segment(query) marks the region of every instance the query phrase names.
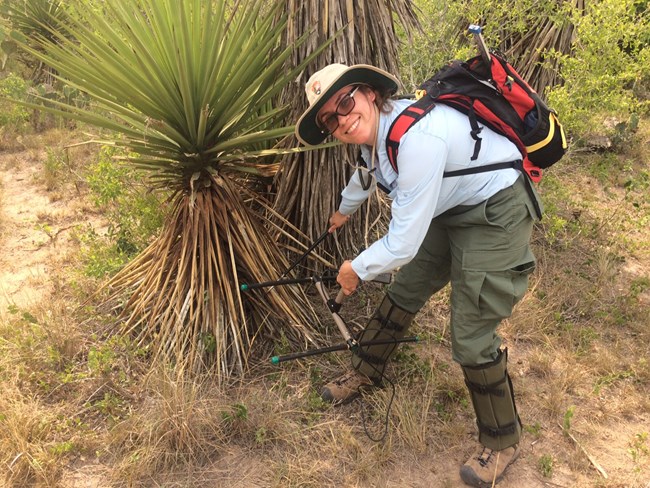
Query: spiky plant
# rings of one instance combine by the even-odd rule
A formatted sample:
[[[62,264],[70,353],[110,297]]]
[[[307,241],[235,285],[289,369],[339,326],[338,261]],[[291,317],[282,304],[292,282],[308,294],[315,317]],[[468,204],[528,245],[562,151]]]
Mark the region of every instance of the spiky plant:
[[[25,42],[30,42],[38,38],[48,39],[49,42],[55,42],[54,32],[58,31],[60,26],[67,21],[67,13],[61,0],[3,0],[0,4],[0,14],[9,19],[9,23],[2,48],[5,52],[10,53],[15,49],[15,43],[12,39],[16,38]],[[39,62],[33,69],[32,78],[37,81],[44,82],[51,82],[52,73]],[[24,61],[29,65],[33,65],[33,59]],[[34,41],[33,46],[38,49],[39,44]]]
[[[56,70],[66,83],[88,94],[93,104],[88,110],[58,103],[51,110],[117,134],[110,143],[129,151],[128,162],[148,173],[152,185],[170,192],[170,216],[156,240],[111,280],[109,304],[117,304],[123,297],[120,332],[132,334],[138,343],[195,371],[209,364],[222,380],[244,369],[253,343],[257,338],[285,336],[294,343],[311,341],[315,316],[303,294],[294,287],[277,287],[264,293],[242,296],[238,283],[273,280],[287,264],[275,241],[284,228],[267,229],[266,222],[256,209],[270,208],[250,187],[256,176],[272,174],[276,167],[263,156],[274,155],[273,145],[294,130],[280,122],[285,109],[273,105],[279,93],[304,67],[287,63],[295,46],[281,47],[280,40],[287,19],[279,2],[208,0],[114,0],[100,3],[80,2],[65,29],[54,33],[56,42],[38,38],[39,49],[23,47]]]
[[[12,27],[19,31],[28,38],[34,38],[36,35],[48,38],[53,41],[55,37],[52,33],[52,28],[56,28],[67,19],[67,13],[64,8],[61,0],[3,0],[0,4],[0,13],[10,17]]]

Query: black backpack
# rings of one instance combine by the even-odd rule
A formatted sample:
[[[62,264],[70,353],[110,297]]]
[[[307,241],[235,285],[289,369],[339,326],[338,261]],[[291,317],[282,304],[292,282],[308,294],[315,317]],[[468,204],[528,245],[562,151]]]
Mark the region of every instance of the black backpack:
[[[452,61],[421,85],[416,94],[417,100],[403,111],[392,123],[386,139],[388,158],[394,170],[398,173],[397,158],[401,138],[410,128],[435,107],[435,103],[442,103],[463,112],[469,117],[472,137],[475,141],[474,153],[471,159],[475,161],[481,148],[480,127],[478,122],[505,136],[517,146],[522,156],[521,160],[487,165],[455,171],[445,172],[444,177],[458,176],[515,167],[537,182],[541,179],[543,169],[549,167],[561,159],[567,148],[566,136],[555,111],[549,107],[505,59],[502,55],[485,50],[482,54],[467,61]],[[525,179],[531,192],[530,181]],[[482,44],[480,32],[478,38]]]

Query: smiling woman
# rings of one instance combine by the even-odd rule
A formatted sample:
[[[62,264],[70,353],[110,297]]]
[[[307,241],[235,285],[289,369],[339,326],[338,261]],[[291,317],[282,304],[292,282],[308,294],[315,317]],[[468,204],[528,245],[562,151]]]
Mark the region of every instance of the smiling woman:
[[[354,140],[344,142],[359,144],[371,143],[376,134],[376,125],[378,118],[376,111],[377,101],[385,99],[397,91],[399,82],[395,77],[384,71],[369,65],[362,64],[351,66],[336,63],[327,66],[312,76],[306,83],[306,91],[309,107],[296,123],[296,135],[301,142],[307,145],[315,145],[321,143],[330,135],[347,137],[351,136],[354,128]],[[339,127],[343,120],[344,127]]]
[[[317,116],[317,121],[326,119],[331,128],[323,132],[324,134],[330,134],[342,142],[350,144],[361,144],[374,145],[376,141],[376,130],[378,122],[377,108],[374,103],[376,97],[374,92],[370,87],[362,86],[350,90],[348,86],[340,90],[325,104]],[[355,95],[359,102],[355,104]]]
[[[309,106],[296,123],[296,136],[307,145],[318,144],[330,135],[344,144],[357,144],[372,180],[365,182],[357,171],[341,194],[340,208],[330,217],[330,233],[342,227],[377,186],[392,199],[390,223],[386,234],[353,259],[342,262],[336,279],[346,295],[355,292],[360,280],[371,280],[382,273],[398,269],[395,280],[357,341],[381,341],[381,345],[361,346],[353,351],[353,370],[325,385],[320,395],[326,401],[345,404],[357,396],[365,386],[381,385],[386,365],[415,316],[432,295],[451,283],[451,319],[452,357],[462,368],[476,414],[480,441],[478,452],[461,467],[460,476],[470,486],[483,487],[501,479],[509,465],[517,459],[522,426],[515,406],[513,388],[507,372],[507,349],[502,349],[497,327],[524,295],[535,261],[529,242],[535,219],[536,193],[527,193],[523,175],[512,167],[501,170],[487,170],[482,166],[512,162],[522,157],[514,143],[486,127],[479,129],[482,146],[475,155],[473,130],[467,115],[445,105],[435,105],[401,141],[396,167],[389,160],[384,142],[392,126],[404,120],[400,115],[415,112],[411,100],[386,100],[400,85],[394,76],[373,66],[332,64],[313,74],[305,86]],[[445,178],[454,170],[463,170],[457,177]]]
[[[330,100],[320,111],[317,116],[316,121],[317,125],[321,128],[323,134],[328,135],[332,134],[339,127],[339,116],[347,116],[355,108],[355,101],[354,96],[358,92],[360,84],[347,91],[347,87],[342,89],[330,99]]]

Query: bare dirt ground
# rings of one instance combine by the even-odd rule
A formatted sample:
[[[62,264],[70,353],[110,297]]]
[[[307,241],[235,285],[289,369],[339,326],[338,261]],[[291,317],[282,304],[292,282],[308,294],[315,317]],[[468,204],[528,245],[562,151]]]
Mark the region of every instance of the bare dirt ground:
[[[4,310],[8,305],[25,306],[36,303],[51,292],[51,286],[47,278],[52,259],[57,253],[57,239],[53,240],[42,230],[37,227],[44,222],[43,217],[66,212],[64,201],[52,203],[44,188],[37,181],[42,172],[42,165],[37,154],[22,152],[2,157],[1,185],[2,189],[2,226],[3,244],[0,259],[0,305]]]
[[[570,439],[557,422],[549,422],[541,407],[548,403],[557,402],[564,407],[568,403],[554,397],[553,385],[565,377],[571,382],[580,377],[565,360],[549,351],[543,371],[539,366],[539,360],[526,341],[519,342],[511,324],[504,324],[504,336],[513,361],[510,370],[521,397],[520,408],[525,424],[539,424],[540,435],[526,434],[521,445],[521,455],[509,474],[498,486],[504,488],[591,487],[650,488],[650,457],[640,455],[638,463],[631,454],[630,440],[637,434],[650,431],[650,414],[645,403],[636,403],[637,408],[625,408],[626,397],[639,395],[631,381],[621,381],[614,387],[606,390],[589,405],[580,405],[581,415],[573,420]],[[91,222],[99,228],[102,224],[100,218],[90,210],[81,192],[49,190],[43,176],[46,153],[37,149],[0,155],[0,312],[14,306],[25,310],[48,297],[64,284],[51,280],[56,269],[65,266],[66,255],[78,247],[72,231]],[[425,487],[463,487],[457,469],[474,449],[474,428],[469,410],[463,410],[447,423],[429,426],[447,431],[443,439],[456,439],[447,445],[437,441],[437,432],[427,432],[424,436],[429,439],[414,450],[398,448],[387,455],[366,438],[358,426],[360,411],[357,403],[324,412],[321,426],[332,424],[332,439],[337,435],[336,425],[345,425],[345,434],[354,438],[340,440],[341,448],[388,458],[383,462],[381,482],[373,472],[373,484],[365,484],[356,477],[346,478],[338,459],[330,451],[319,454],[317,445],[306,443],[305,461],[296,456],[294,464],[306,462],[321,478],[338,480],[330,486]],[[261,449],[253,450],[235,443],[219,455],[215,463],[177,476],[161,484],[153,481],[150,486],[180,486],[249,487],[285,486],[277,474],[278,453]],[[110,467],[90,459],[78,458],[66,471],[59,486],[70,488],[108,487]],[[617,287],[628,289],[630,281],[650,274],[647,252],[642,252],[621,265],[611,284],[614,294]],[[420,353],[424,360],[440,363],[450,363],[448,346],[433,344]],[[540,471],[540,457],[550,453],[554,458],[552,478],[545,478]],[[440,318],[425,314],[420,320],[423,329],[440,327],[426,322]],[[577,392],[588,390],[593,386],[577,382],[572,388]],[[266,415],[251,408],[251,417]],[[398,388],[397,395],[408,396],[408,391]],[[648,305],[648,292],[644,291],[641,298]],[[641,239],[650,239],[647,228]],[[290,452],[279,458],[292,459]],[[287,486],[316,486],[291,483]]]
[[[0,242],[2,249],[0,256],[0,311],[11,305],[21,308],[30,306],[46,298],[53,292],[56,285],[50,279],[56,267],[65,266],[66,255],[77,248],[76,241],[73,236],[75,229],[93,224],[100,232],[104,224],[99,215],[91,209],[83,194],[72,186],[64,189],[48,188],[44,166],[48,156],[45,150],[31,149],[0,155]]]

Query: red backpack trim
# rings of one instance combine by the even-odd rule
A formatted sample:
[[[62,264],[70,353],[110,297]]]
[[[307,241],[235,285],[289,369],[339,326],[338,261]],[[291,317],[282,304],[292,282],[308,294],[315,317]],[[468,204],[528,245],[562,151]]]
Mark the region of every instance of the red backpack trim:
[[[497,54],[492,53],[489,68],[480,56],[466,62],[454,61],[445,67],[420,87],[427,94],[405,109],[392,123],[386,139],[386,146],[389,160],[394,170],[398,173],[397,160],[401,138],[410,128],[435,107],[436,102],[445,104],[468,115],[475,144],[472,161],[478,157],[481,142],[479,122],[512,141],[518,148],[522,156],[524,170],[533,181],[540,181],[542,174],[542,168],[550,166],[562,157],[566,149],[566,138],[554,112],[548,108],[535,92],[518,74],[515,69]],[[529,117],[536,122],[532,126]],[[529,153],[528,148],[536,149]]]

